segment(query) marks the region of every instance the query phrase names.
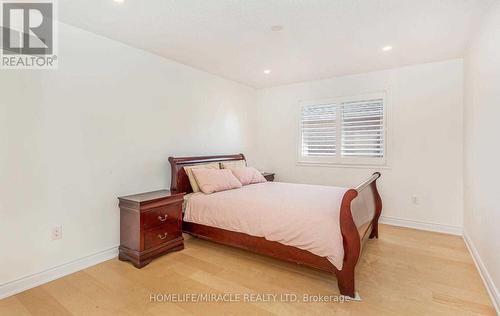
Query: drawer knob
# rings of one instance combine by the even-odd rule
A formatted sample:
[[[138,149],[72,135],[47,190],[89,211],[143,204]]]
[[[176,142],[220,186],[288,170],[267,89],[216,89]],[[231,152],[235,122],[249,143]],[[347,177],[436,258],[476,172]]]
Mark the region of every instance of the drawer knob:
[[[158,234],[158,238],[163,240],[164,239],[167,237],[168,233],[166,232],[162,235],[163,234]]]
[[[162,222],[166,221],[166,220],[168,216],[166,213],[162,218],[161,214],[159,217],[158,215],[158,219]]]

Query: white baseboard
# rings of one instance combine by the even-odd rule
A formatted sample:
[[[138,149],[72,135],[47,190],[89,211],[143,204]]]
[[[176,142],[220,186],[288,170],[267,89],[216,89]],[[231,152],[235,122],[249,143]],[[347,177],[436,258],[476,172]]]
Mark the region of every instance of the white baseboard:
[[[495,285],[482,260],[477,251],[477,249],[472,241],[466,232],[464,230],[463,238],[468,249],[473,259],[477,269],[481,277],[498,315],[500,315],[500,293]]]
[[[118,247],[114,247],[109,249],[57,266],[10,282],[6,283],[0,285],[0,299],[16,294],[54,280],[81,270],[116,257],[118,254]]]
[[[379,220],[380,223],[385,224],[410,228],[443,233],[455,235],[462,236],[463,232],[463,228],[461,226],[457,226],[418,221],[403,219],[392,217],[384,216],[382,215]]]

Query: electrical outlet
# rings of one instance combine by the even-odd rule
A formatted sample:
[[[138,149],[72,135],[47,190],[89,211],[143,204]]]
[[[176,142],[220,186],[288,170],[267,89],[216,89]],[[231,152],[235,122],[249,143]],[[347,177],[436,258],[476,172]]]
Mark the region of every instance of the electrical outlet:
[[[417,205],[420,204],[420,197],[416,195],[412,195],[411,199],[413,204]]]
[[[54,227],[53,227],[51,235],[51,240],[57,240],[62,239],[62,226],[56,226]]]

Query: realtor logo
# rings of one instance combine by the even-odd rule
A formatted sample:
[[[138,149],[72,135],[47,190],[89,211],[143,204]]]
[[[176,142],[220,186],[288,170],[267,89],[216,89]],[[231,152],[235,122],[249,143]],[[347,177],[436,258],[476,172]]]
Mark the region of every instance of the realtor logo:
[[[1,4],[1,22],[2,32],[0,64],[1,68],[14,69],[52,69],[57,67],[57,59],[55,42],[54,5],[52,1],[23,2],[15,1],[3,1]]]

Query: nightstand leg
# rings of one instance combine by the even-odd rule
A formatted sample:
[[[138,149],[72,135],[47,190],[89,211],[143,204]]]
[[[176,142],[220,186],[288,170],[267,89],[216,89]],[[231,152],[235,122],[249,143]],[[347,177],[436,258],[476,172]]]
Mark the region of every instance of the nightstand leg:
[[[132,263],[133,266],[139,269],[140,269],[152,262],[153,258],[149,258],[141,261],[123,254],[121,253],[120,252],[118,259],[121,261],[127,261],[131,263]]]

